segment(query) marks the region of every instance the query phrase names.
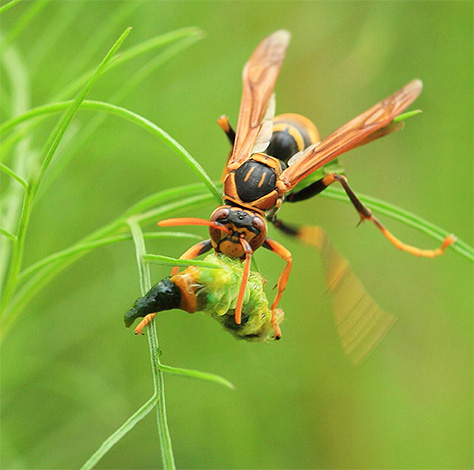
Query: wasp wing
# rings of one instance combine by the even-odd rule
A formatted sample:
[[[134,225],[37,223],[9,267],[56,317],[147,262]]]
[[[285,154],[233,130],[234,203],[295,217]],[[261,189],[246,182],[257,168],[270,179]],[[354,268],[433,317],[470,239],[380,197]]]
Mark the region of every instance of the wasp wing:
[[[344,351],[354,365],[360,365],[373,351],[385,336],[395,321],[395,317],[381,308],[370,295],[352,269],[347,259],[338,252],[323,229],[317,226],[303,226],[298,231],[298,239],[318,249],[321,255],[329,296],[331,300],[337,331]]]
[[[414,80],[395,93],[347,123],[320,142],[309,147],[301,152],[290,161],[290,165],[282,174],[280,178],[289,191],[300,181],[341,154],[389,133],[396,131],[403,126],[391,122],[394,118],[403,112],[420,94],[422,89],[422,81]]]
[[[280,30],[273,33],[260,43],[245,66],[243,72],[243,90],[234,146],[232,154],[227,165],[240,165],[250,157],[262,125],[267,109],[285,54],[291,36],[286,30]]]

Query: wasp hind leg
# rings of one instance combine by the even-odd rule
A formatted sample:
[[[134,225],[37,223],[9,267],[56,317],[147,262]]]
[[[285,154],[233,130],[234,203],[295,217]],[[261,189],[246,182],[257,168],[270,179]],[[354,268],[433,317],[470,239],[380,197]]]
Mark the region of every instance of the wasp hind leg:
[[[361,217],[361,221],[366,220],[372,221],[375,225],[390,242],[398,249],[419,257],[424,257],[433,258],[444,253],[446,248],[456,241],[455,235],[448,235],[444,240],[440,248],[431,250],[418,248],[404,243],[397,238],[389,231],[385,227],[373,214],[371,210],[365,207],[350,187],[348,183],[347,178],[336,173],[331,173],[300,191],[291,194],[285,199],[289,202],[296,202],[304,200],[314,196],[318,194],[335,182],[339,182],[342,186],[349,198]]]
[[[286,261],[286,265],[279,278],[277,285],[277,294],[271,306],[271,320],[274,332],[274,338],[278,341],[281,337],[281,331],[278,324],[277,313],[277,307],[287,283],[291,271],[292,261],[292,255],[286,248],[279,243],[267,237],[263,245],[263,246],[278,255]]]

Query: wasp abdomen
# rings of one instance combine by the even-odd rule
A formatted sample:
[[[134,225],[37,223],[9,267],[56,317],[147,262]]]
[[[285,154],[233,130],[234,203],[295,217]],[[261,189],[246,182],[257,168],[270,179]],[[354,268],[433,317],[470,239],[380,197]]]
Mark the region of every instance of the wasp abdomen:
[[[277,116],[273,119],[273,127],[271,140],[269,145],[265,151],[266,154],[274,157],[286,163],[293,155],[313,144],[320,141],[320,137],[317,129],[311,121],[305,117],[297,114],[290,113]]]
[[[262,197],[275,190],[276,186],[276,175],[274,169],[262,163],[251,159],[246,162],[235,171],[235,181],[237,192],[241,200],[245,202],[252,202]]]

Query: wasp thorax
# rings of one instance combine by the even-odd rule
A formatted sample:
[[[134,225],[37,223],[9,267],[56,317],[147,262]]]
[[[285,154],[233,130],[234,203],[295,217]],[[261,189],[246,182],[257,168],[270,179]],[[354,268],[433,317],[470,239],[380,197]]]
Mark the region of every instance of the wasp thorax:
[[[232,257],[245,257],[244,249],[240,240],[243,238],[248,242],[254,251],[261,246],[265,240],[266,236],[266,223],[262,216],[257,213],[247,209],[227,205],[217,208],[211,215],[210,220],[217,225],[221,225],[223,229],[216,227],[210,227],[210,234],[213,246],[217,251]]]

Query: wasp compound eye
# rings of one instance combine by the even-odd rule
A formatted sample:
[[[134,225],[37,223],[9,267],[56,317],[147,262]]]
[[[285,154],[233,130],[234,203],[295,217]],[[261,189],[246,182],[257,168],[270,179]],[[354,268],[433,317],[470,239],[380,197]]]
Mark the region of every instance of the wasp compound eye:
[[[266,226],[264,221],[259,217],[254,217],[253,221],[252,222],[253,225],[257,230],[262,231],[264,230]]]
[[[230,209],[226,207],[219,207],[212,213],[210,219],[213,221],[221,221],[228,218],[230,211]]]

